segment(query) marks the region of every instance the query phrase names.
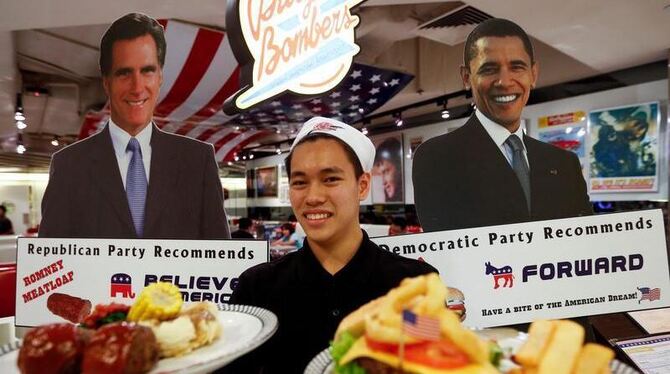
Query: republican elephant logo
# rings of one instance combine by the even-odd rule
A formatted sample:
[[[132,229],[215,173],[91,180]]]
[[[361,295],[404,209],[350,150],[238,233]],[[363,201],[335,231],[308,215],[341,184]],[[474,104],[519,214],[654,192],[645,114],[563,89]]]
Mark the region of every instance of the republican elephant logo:
[[[120,293],[122,298],[134,298],[135,294],[132,290],[132,278],[128,274],[122,273],[117,273],[112,275],[110,285],[110,296],[113,297]]]

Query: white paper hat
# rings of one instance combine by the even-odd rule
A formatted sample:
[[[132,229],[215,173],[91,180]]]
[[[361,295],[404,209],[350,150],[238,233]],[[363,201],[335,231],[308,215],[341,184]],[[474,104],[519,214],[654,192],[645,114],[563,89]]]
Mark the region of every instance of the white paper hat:
[[[372,168],[375,156],[375,147],[369,138],[353,127],[342,122],[333,119],[322,117],[314,117],[305,122],[291,146],[291,153],[297,144],[306,136],[313,133],[323,133],[338,138],[350,147],[354,151],[360,162],[364,172],[370,172]]]

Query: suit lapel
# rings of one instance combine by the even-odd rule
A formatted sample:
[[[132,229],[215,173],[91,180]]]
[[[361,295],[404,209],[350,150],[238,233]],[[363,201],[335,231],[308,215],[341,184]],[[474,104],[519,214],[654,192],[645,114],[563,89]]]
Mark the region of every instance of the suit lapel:
[[[121,177],[118,164],[112,143],[108,125],[98,134],[94,136],[95,144],[93,146],[96,151],[91,154],[92,166],[90,171],[92,179],[101,191],[102,198],[112,202],[110,204],[120,220],[134,237],[135,231],[130,212],[125,191]]]
[[[496,194],[501,199],[511,199],[511,206],[517,207],[520,214],[527,218],[528,213],[522,214],[523,211],[528,212],[527,204],[525,198],[521,185],[514,171],[505,156],[503,155],[498,146],[489,135],[474,114],[466,124],[472,133],[471,139],[477,139],[471,148],[472,156],[478,160],[472,164],[482,167],[480,171],[486,185],[480,186],[487,191],[491,191],[492,184]],[[531,186],[531,197],[533,191]]]
[[[151,237],[157,229],[161,213],[165,204],[171,201],[170,191],[176,191],[179,172],[177,162],[175,150],[170,148],[169,143],[168,135],[164,133],[154,125],[152,133],[151,144],[152,150],[150,174],[145,213],[144,237]]]

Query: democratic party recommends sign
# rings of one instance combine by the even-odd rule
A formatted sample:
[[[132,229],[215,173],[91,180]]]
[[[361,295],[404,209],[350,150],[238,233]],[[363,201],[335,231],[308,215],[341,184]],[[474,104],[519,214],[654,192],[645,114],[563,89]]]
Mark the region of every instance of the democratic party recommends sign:
[[[465,299],[465,325],[479,328],[528,322],[538,319],[555,319],[670,306],[670,279],[663,221],[661,210],[644,211],[545,221],[371,239],[384,249],[404,256],[424,260],[437,268],[445,284],[461,291]]]
[[[18,238],[17,262],[16,325],[31,326],[55,322],[66,322],[67,317],[77,313],[76,309],[81,306],[114,302],[130,305],[146,285],[160,281],[173,283],[179,287],[185,302],[210,301],[216,303],[227,303],[237,284],[239,275],[249,267],[268,261],[269,251],[266,241],[160,240]]]

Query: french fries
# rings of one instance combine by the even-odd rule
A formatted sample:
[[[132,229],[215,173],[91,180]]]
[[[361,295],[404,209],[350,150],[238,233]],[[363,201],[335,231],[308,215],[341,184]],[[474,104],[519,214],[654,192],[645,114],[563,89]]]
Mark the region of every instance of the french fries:
[[[583,327],[573,321],[565,320],[557,321],[553,336],[548,345],[538,367],[538,374],[570,374],[576,362],[583,343],[585,333]]]
[[[615,354],[611,349],[592,343],[588,343],[582,347],[584,340],[584,329],[578,324],[569,320],[551,321],[534,321],[530,327],[527,341],[514,356],[513,360],[522,367],[512,370],[514,374],[599,374],[609,373],[609,364]]]
[[[577,374],[600,373],[604,373],[609,372],[609,363],[614,357],[614,353],[611,349],[592,343],[587,343],[583,348],[578,358],[576,366],[573,373]]]
[[[544,352],[552,336],[557,321],[539,320],[531,325],[529,329],[527,344],[523,345],[515,356],[515,361],[521,365],[527,367],[537,367]]]

